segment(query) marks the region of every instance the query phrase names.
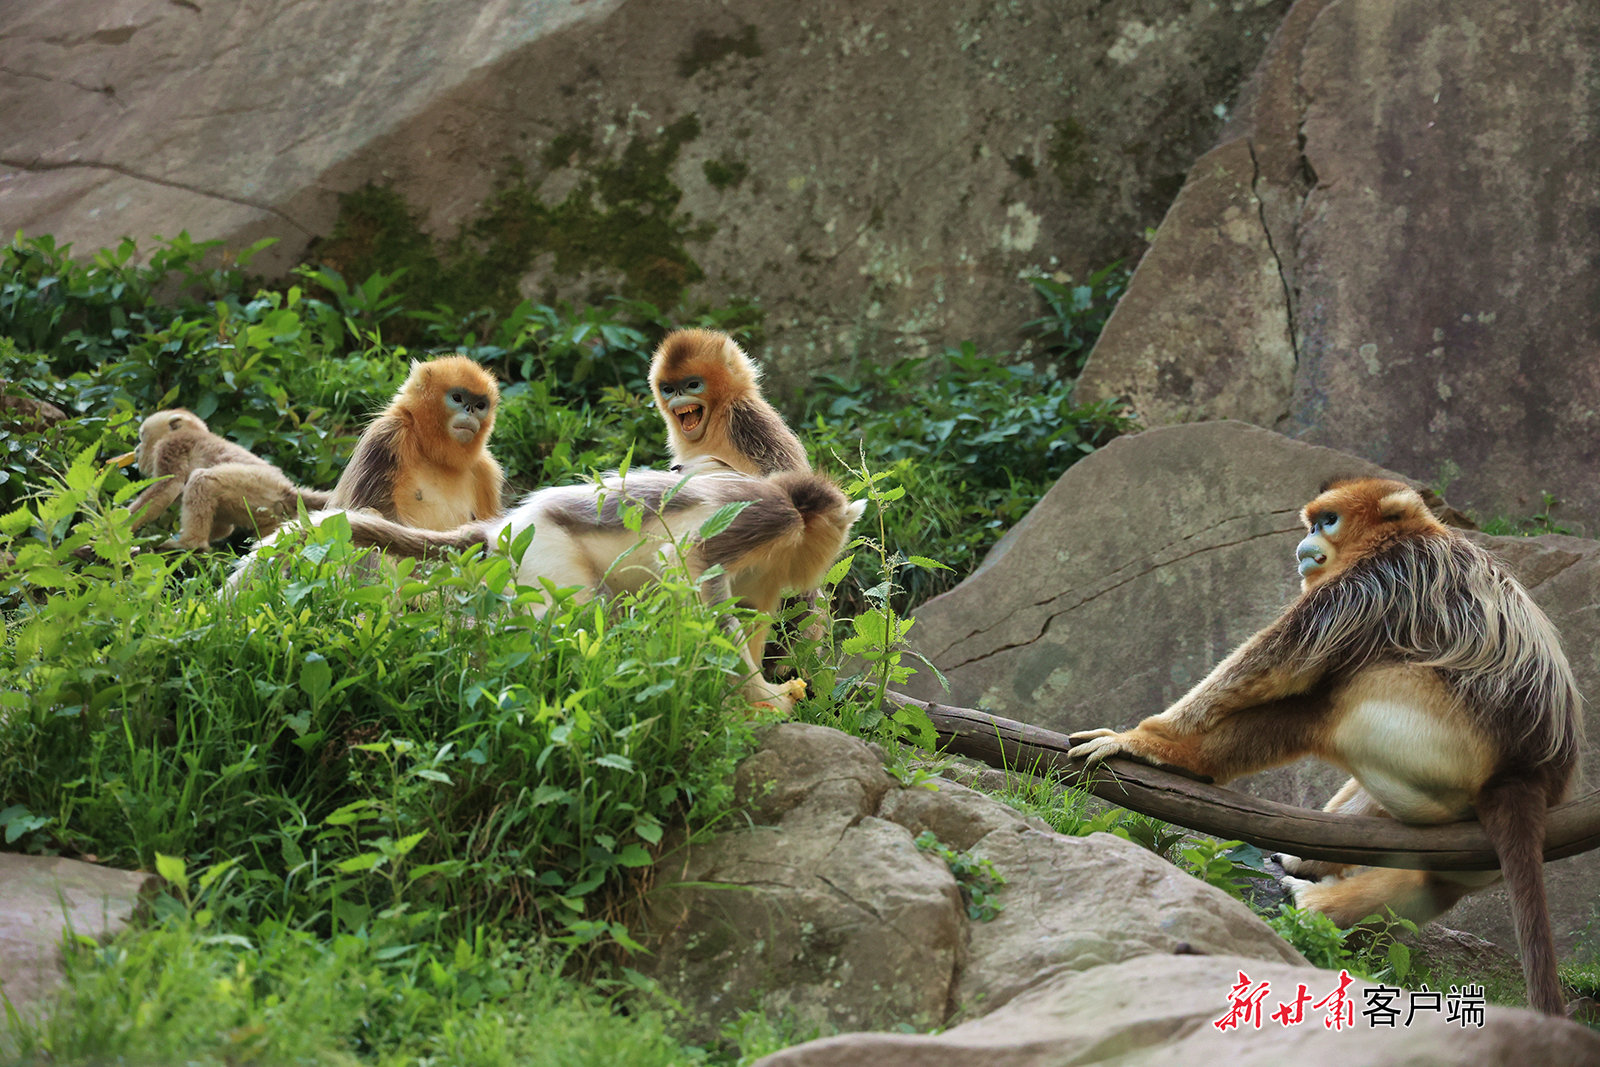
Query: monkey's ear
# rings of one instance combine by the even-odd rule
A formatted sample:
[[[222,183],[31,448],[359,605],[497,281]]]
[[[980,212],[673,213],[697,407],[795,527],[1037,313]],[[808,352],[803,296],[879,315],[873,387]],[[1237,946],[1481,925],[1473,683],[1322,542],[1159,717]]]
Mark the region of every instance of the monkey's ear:
[[[169,419],[169,430],[176,430],[181,426],[183,421],[181,416],[174,416]]]

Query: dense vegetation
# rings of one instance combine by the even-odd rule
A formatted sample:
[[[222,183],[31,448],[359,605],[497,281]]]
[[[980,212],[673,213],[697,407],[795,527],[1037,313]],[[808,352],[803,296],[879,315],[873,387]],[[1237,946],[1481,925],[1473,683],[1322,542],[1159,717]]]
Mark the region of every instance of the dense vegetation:
[[[139,552],[124,506],[141,485],[105,459],[130,447],[142,414],[181,403],[308,485],[331,485],[367,414],[384,404],[416,355],[463,350],[495,368],[506,387],[492,447],[522,488],[582,478],[597,468],[663,460],[662,429],[643,385],[650,349],[670,325],[703,324],[734,331],[759,355],[759,316],[753,308],[667,313],[635,300],[582,309],[522,303],[505,315],[401,307],[388,274],[350,283],[326,267],[303,267],[293,285],[266,288],[246,278],[249,254],[216,268],[215,248],[179,238],[142,257],[131,241],[79,264],[47,238],[15,241],[0,258],[0,372],[8,397],[56,405],[59,420],[10,404],[0,435],[0,538],[6,641],[0,652],[0,828],[7,847],[161,870],[169,884],[155,927],[80,958],[61,1024],[23,1032],[24,1051],[64,1062],[112,1055],[146,1063],[176,1059],[527,1062],[530,1028],[553,1027],[544,1062],[645,1063],[753,1055],[777,1037],[748,1019],[721,1049],[687,1050],[668,1037],[672,1006],[630,986],[625,1021],[605,1001],[626,983],[630,909],[662,848],[716,827],[728,814],[727,775],[754,730],[719,669],[736,653],[681,580],[609,609],[564,602],[539,621],[513,613],[503,560],[400,573],[382,587],[358,581],[337,523],[229,602],[216,596],[230,553],[190,558]],[[1068,378],[1119,279],[1110,271],[1091,288],[1049,290],[1058,310],[1039,324],[1037,363],[1010,367],[965,347],[944,355],[935,387],[913,363],[870,370],[860,383],[824,377],[786,412],[828,470],[859,467],[851,491],[875,502],[847,589],[840,639],[796,653],[816,695],[803,714],[873,736],[929,738],[922,723],[882,716],[872,691],[837,677],[846,650],[883,685],[903,676],[901,607],[959,578],[1067,465],[1121,428],[1110,409],[1073,407]],[[396,326],[422,341],[410,352],[383,339]],[[595,981],[554,1010],[573,974]]]
[[[161,536],[130,533],[125,505],[140,485],[105,459],[130,447],[141,414],[181,403],[309,485],[330,486],[364,419],[392,394],[413,355],[462,350],[493,366],[506,386],[493,449],[521,487],[582,478],[595,468],[663,460],[662,430],[643,386],[649,350],[670,324],[730,329],[761,353],[756,308],[664,311],[634,300],[581,309],[523,303],[504,315],[401,306],[390,274],[357,281],[308,265],[291,286],[263,287],[247,278],[248,254],[219,269],[213,248],[177,238],[142,258],[131,242],[77,264],[47,238],[16,241],[0,255],[0,374],[7,397],[56,405],[59,421],[9,403],[0,414],[0,599],[0,833],[7,848],[159,870],[168,884],[146,929],[73,957],[73,978],[51,1022],[13,1031],[28,1062],[376,1062],[626,1064],[745,1062],[793,1037],[769,1020],[742,1018],[714,1048],[685,1047],[674,1037],[676,1008],[629,968],[630,915],[662,851],[731,819],[728,773],[756,729],[719,669],[736,653],[681,577],[623,604],[579,606],[566,599],[539,621],[515,612],[504,559],[399,571],[381,585],[357,579],[347,534],[334,522],[230,601],[217,596],[231,554],[178,558],[134,550]],[[850,563],[839,566],[840,633],[794,654],[813,691],[800,716],[889,743],[930,741],[925,722],[883,716],[876,693],[918,665],[903,652],[904,607],[959,580],[1072,462],[1122,429],[1110,408],[1073,405],[1070,382],[1122,282],[1112,269],[1077,287],[1037,280],[1048,313],[1032,328],[1030,362],[1011,362],[961,346],[934,358],[818,380],[785,411],[824,466],[872,501]],[[1044,787],[1014,800],[1070,832],[1119,831],[1238,893],[1256,857],[1121,813],[1091,814]],[[996,889],[977,860],[951,854],[981,912]],[[1337,953],[1342,935],[1319,927],[1306,936]],[[412,352],[384,340],[393,331],[420,338]],[[1355,964],[1394,974],[1395,957]]]

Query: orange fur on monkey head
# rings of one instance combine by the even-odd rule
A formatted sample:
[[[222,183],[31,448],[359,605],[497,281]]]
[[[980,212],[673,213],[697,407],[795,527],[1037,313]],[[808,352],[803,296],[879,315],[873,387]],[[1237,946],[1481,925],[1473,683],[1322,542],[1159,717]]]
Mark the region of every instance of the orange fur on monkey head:
[[[333,494],[332,507],[353,509],[370,508],[404,525],[433,529],[450,529],[472,520],[493,518],[501,512],[502,469],[486,450],[500,396],[495,378],[473,359],[459,355],[412,363],[410,374],[384,412],[367,428]]]
[[[690,466],[714,460],[743,473],[764,477],[781,471],[805,471],[811,469],[803,445],[761,394],[758,367],[726,333],[697,329],[684,329],[669,334],[654,352],[649,378],[654,398],[667,426],[670,450],[677,465]]]

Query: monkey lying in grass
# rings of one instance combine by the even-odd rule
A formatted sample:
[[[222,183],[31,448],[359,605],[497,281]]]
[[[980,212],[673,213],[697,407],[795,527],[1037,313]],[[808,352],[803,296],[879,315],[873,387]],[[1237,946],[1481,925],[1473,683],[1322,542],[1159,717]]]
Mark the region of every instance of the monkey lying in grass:
[[[604,475],[595,483],[541,489],[501,518],[465,524],[448,532],[406,527],[367,512],[345,512],[354,544],[405,557],[432,558],[466,550],[487,551],[512,543],[531,528],[531,539],[514,565],[515,581],[523,586],[577,587],[580,602],[597,595],[635,592],[661,577],[668,566],[680,562],[698,585],[702,601],[713,606],[734,599],[769,616],[785,590],[816,588],[843,547],[864,504],[849,501],[830,478],[810,472],[781,472],[765,479],[719,469],[685,473],[639,470]],[[745,661],[742,691],[751,702],[789,711],[804,692],[804,682],[771,683],[762,674],[760,659],[767,625],[763,618],[748,634],[740,634],[737,622],[725,613],[720,619]],[[731,505],[743,505],[720,530],[711,521]],[[247,575],[253,556],[236,571],[229,584],[235,586]],[[334,512],[319,512],[310,518],[316,523]]]
[[[786,591],[813,592],[837,557],[864,505],[848,501],[831,478],[812,473],[799,440],[760,395],[756,367],[726,334],[688,329],[667,335],[652,360],[651,381],[676,464],[671,472],[639,470],[603,475],[596,483],[541,489],[503,518],[477,514],[448,530],[408,514],[409,494],[390,488],[405,483],[407,449],[394,443],[428,421],[439,398],[474,409],[490,391],[468,380],[482,368],[450,364],[431,381],[428,374],[441,363],[419,365],[386,414],[368,432],[330,505],[365,508],[346,512],[354,543],[402,556],[437,557],[451,550],[492,548],[532,527],[532,541],[517,563],[517,582],[537,588],[540,579],[580,589],[579,597],[636,591],[676,560],[686,567],[708,605],[734,598],[769,617]],[[789,710],[804,691],[804,682],[771,683],[760,667],[767,625],[763,622],[737,640],[747,672],[743,690],[751,701]],[[698,531],[729,503],[745,505],[726,528],[703,538]],[[492,421],[492,400],[474,443],[461,437],[459,452],[479,451]],[[640,509],[641,521],[632,529],[624,520],[629,507]],[[235,588],[252,566],[247,559],[229,582]],[[462,485],[484,486],[487,480],[476,476]],[[737,624],[726,614],[722,619],[732,634]],[[463,458],[456,469],[473,469]]]

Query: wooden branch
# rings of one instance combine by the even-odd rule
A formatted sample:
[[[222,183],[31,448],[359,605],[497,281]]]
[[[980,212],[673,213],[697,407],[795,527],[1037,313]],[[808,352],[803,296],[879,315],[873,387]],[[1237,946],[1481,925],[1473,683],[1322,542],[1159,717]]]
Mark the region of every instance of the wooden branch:
[[[1058,771],[1066,782],[1120,806],[1214,836],[1248,841],[1266,850],[1281,851],[1304,858],[1380,866],[1440,870],[1491,870],[1499,867],[1498,858],[1477,821],[1425,826],[1403,824],[1391,819],[1336,815],[1264,800],[1189,777],[1170,768],[1157,768],[1127,759],[1115,759],[1085,780],[1083,762],[1066,757],[1070,744],[1066,735],[971,709],[937,704],[890,692],[886,695],[895,705],[920,707],[927,713],[949,752],[972,757],[998,768],[1034,774]],[[1544,857],[1552,861],[1600,847],[1600,792],[1593,792],[1550,810]]]

